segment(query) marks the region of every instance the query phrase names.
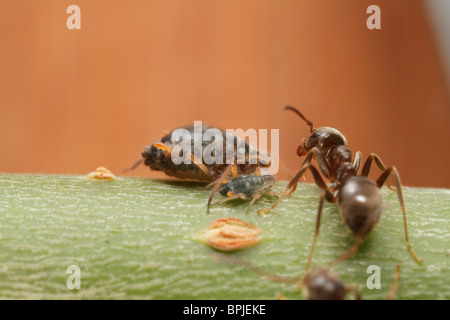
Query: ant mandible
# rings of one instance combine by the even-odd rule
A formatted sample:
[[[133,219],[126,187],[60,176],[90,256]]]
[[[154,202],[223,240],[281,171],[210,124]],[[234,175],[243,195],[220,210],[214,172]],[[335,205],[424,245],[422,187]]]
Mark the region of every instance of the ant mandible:
[[[391,190],[396,190],[403,216],[406,245],[413,258],[420,264],[422,260],[413,250],[409,241],[407,227],[406,212],[403,198],[402,187],[398,170],[393,166],[386,168],[379,157],[375,154],[370,154],[363,166],[360,176],[358,173],[361,161],[361,152],[357,152],[352,163],[352,154],[342,133],[333,128],[327,127],[314,128],[313,123],[304,117],[298,110],[291,106],[286,106],[285,109],[293,111],[303,119],[310,128],[310,135],[305,138],[296,151],[299,156],[306,155],[306,159],[273,206],[266,209],[259,210],[259,213],[264,213],[274,208],[287,196],[294,192],[299,180],[309,168],[313,176],[315,182],[321,190],[315,232],[306,268],[305,275],[308,271],[319,232],[323,204],[325,199],[332,203],[338,203],[341,214],[346,224],[356,236],[355,244],[345,253],[338,258],[332,265],[336,264],[355,255],[366,236],[379,220],[384,208],[380,189],[385,182]],[[368,177],[373,159],[382,172],[378,179],[374,181]],[[332,184],[328,187],[316,167],[311,164],[313,156],[317,161],[320,171]],[[388,180],[391,173],[394,177],[395,189],[390,187]]]

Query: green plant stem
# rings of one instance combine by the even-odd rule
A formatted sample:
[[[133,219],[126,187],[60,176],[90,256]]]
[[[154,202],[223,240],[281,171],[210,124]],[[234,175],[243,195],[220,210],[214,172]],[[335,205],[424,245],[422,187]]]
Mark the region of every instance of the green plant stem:
[[[275,299],[280,294],[290,299],[303,299],[302,294],[295,284],[272,282],[245,267],[214,260],[217,251],[196,240],[196,234],[217,219],[225,217],[239,218],[262,229],[264,241],[257,245],[229,255],[247,261],[267,272],[284,277],[300,277],[305,267],[313,236],[320,190],[313,184],[300,184],[297,191],[269,214],[261,217],[256,214],[257,210],[271,205],[274,199],[262,197],[246,215],[247,204],[238,199],[212,208],[210,214],[206,215],[206,205],[209,193],[196,183],[135,178],[122,178],[112,181],[92,181],[80,176],[17,174],[0,174],[0,298],[10,299]],[[402,265],[395,299],[450,299],[449,237],[450,191],[445,189],[404,188],[404,192],[410,240],[414,250],[425,261],[419,266],[408,253],[404,237],[403,222],[396,194],[383,186],[382,192],[387,207],[378,225],[369,235],[356,255],[331,270],[346,283],[358,286],[364,299],[385,299],[391,287],[397,264]],[[333,260],[351,247],[355,238],[343,223],[336,205],[325,203],[321,227],[311,266],[329,266]],[[81,289],[69,290],[66,284],[68,277],[67,268],[72,265],[79,266],[81,273]],[[381,273],[381,289],[368,289],[365,283],[370,275],[366,269],[372,265],[380,266]],[[279,192],[286,184],[282,181],[273,188]]]

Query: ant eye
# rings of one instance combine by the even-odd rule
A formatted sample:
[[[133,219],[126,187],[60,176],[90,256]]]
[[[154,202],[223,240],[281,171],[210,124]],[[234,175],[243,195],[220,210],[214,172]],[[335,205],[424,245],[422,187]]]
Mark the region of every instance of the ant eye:
[[[312,139],[317,139],[318,135],[319,135],[317,131],[314,130],[310,136],[309,138]]]

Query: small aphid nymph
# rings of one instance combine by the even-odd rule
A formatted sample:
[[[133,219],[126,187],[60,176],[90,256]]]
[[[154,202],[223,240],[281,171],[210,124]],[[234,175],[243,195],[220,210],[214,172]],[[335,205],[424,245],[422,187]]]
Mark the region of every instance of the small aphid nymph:
[[[264,194],[268,194],[273,196],[277,195],[270,189],[275,183],[275,178],[271,175],[244,175],[232,179],[221,185],[218,190],[219,193],[226,198],[222,199],[210,205],[215,205],[219,204],[235,199],[239,198],[245,201],[251,200],[246,212],[248,212],[255,202],[257,200]]]

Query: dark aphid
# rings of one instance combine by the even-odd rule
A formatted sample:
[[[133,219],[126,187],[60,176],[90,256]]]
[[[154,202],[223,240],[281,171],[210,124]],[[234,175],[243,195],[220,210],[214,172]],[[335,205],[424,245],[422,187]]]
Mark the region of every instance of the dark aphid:
[[[274,176],[270,175],[244,175],[232,179],[221,185],[218,190],[219,193],[226,198],[225,198],[210,205],[215,205],[219,204],[235,199],[239,198],[245,201],[252,199],[247,209],[247,213],[254,203],[261,195],[266,194],[277,196],[270,188],[275,184],[275,180]]]
[[[183,161],[177,164],[172,161],[172,152],[181,142],[181,138],[176,140],[174,136],[175,129],[161,138],[161,139],[146,147],[142,153],[142,159],[135,164],[130,170],[134,169],[142,162],[152,170],[161,171],[168,175],[181,179],[197,180],[211,182],[207,187],[214,186],[209,197],[207,207],[208,214],[213,196],[224,180],[230,175],[233,177],[250,174],[259,175],[261,168],[266,168],[271,166],[271,158],[267,155],[263,155],[246,141],[234,135],[219,129],[204,125],[200,128],[201,133],[197,136],[196,131],[200,126],[192,125],[187,127],[177,128],[187,131],[190,141],[184,143],[190,144],[191,153],[183,156],[189,158],[190,161]],[[211,129],[222,135],[222,140],[221,153],[215,154],[215,150],[211,153],[222,161],[206,161],[203,157],[204,152],[210,148],[214,139],[205,139],[206,133]],[[201,160],[195,157],[195,148],[200,146]],[[226,150],[231,145],[233,150]],[[238,161],[242,156],[244,161]]]
[[[258,212],[266,212],[278,205],[285,197],[293,192],[296,188],[298,181],[305,173],[309,169],[313,175],[316,184],[320,187],[322,191],[319,203],[315,234],[306,268],[305,275],[309,267],[319,231],[322,209],[324,200],[334,203],[338,203],[340,211],[346,223],[356,236],[355,244],[351,249],[336,260],[334,264],[349,258],[357,252],[363,240],[379,220],[384,207],[380,190],[384,183],[388,184],[388,177],[393,173],[397,193],[404,221],[405,238],[408,249],[413,258],[420,264],[423,260],[415,254],[410,244],[408,237],[405,208],[403,198],[402,187],[397,169],[393,166],[386,169],[380,158],[375,154],[370,154],[364,165],[360,175],[358,175],[361,161],[361,153],[357,152],[353,162],[351,151],[348,147],[345,137],[336,129],[325,127],[314,129],[312,122],[308,120],[295,108],[289,106],[285,108],[295,112],[310,126],[310,134],[297,149],[298,156],[306,155],[305,161],[289,183],[287,187],[281,194],[278,201],[271,207]],[[382,173],[375,182],[368,177],[373,159]],[[311,163],[313,156],[317,161],[320,171],[332,184],[328,187],[318,170]]]
[[[226,139],[230,137],[233,141],[234,151],[234,159],[236,175],[242,175],[256,172],[260,167],[270,167],[270,160],[262,163],[256,150],[258,156],[254,165],[249,160],[242,164],[237,164],[237,152],[236,148],[242,143],[245,147],[245,154],[248,155],[254,151],[252,146],[239,138],[224,131],[220,130],[223,137],[223,154],[222,163],[213,163],[209,164],[201,159],[195,162],[194,153],[195,140],[194,126],[188,126],[180,129],[185,129],[190,133],[192,154],[190,156],[191,163],[185,163],[175,164],[172,160],[171,154],[172,150],[179,142],[172,139],[172,134],[175,130],[167,134],[158,141],[146,147],[142,153],[144,164],[148,166],[153,170],[162,171],[166,174],[181,179],[188,179],[212,182],[216,180],[228,169],[229,165],[226,160]],[[201,154],[213,142],[203,139],[197,143],[202,147]],[[216,129],[203,124],[201,130],[203,135],[207,129]],[[269,160],[266,156],[264,160]]]

